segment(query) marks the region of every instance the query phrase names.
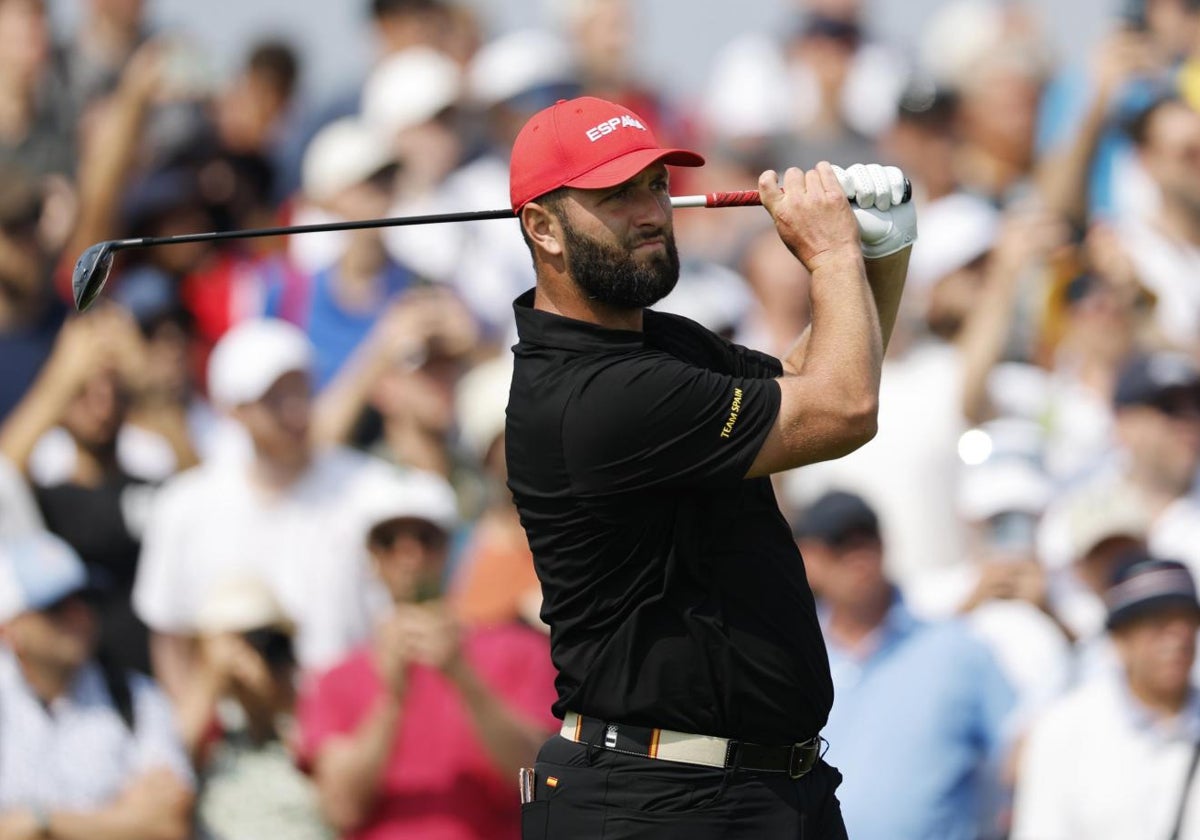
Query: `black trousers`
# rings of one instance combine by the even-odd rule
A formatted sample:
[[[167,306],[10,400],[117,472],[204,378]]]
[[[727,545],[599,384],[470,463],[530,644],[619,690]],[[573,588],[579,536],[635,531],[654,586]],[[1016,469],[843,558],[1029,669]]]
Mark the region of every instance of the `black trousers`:
[[[794,781],[785,773],[717,769],[622,754],[554,737],[544,744],[536,761],[535,800],[522,806],[522,840],[632,840],[636,838],[668,840],[846,840],[847,835],[835,793],[842,777],[836,769],[820,760],[806,776]]]

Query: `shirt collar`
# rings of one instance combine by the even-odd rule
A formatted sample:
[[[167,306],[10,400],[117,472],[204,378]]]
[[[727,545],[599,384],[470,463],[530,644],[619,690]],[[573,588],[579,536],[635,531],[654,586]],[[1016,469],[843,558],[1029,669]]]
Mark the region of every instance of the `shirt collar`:
[[[1163,719],[1151,713],[1131,692],[1126,681],[1118,678],[1117,696],[1121,706],[1131,724],[1139,731],[1154,735],[1165,741],[1184,740],[1191,742],[1200,741],[1200,694],[1194,688],[1190,691],[1186,705],[1180,713],[1168,719]]]
[[[513,304],[518,336],[521,342],[529,345],[579,351],[611,351],[617,349],[641,349],[644,345],[644,334],[638,331],[614,329],[532,308],[536,289],[531,289],[516,299]]]
[[[11,650],[0,645],[0,692],[6,684],[12,691],[19,692],[32,704],[55,716],[76,707],[100,701],[107,696],[107,689],[97,666],[92,662],[85,663],[73,679],[65,692],[50,703],[48,707],[40,699],[25,679],[16,656]]]
[[[826,606],[818,606],[818,615],[828,646],[839,654],[864,662],[871,659],[902,641],[920,626],[920,622],[908,608],[898,590],[893,590],[893,600],[882,621],[858,647],[856,652],[837,643],[828,631],[830,612]]]

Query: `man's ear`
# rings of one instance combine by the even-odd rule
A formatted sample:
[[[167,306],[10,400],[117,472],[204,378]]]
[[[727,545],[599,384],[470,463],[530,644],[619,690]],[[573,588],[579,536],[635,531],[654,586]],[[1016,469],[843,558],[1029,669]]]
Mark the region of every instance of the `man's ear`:
[[[546,206],[535,202],[530,202],[521,209],[520,221],[527,235],[537,248],[553,256],[561,256],[563,252],[562,224],[557,215]]]

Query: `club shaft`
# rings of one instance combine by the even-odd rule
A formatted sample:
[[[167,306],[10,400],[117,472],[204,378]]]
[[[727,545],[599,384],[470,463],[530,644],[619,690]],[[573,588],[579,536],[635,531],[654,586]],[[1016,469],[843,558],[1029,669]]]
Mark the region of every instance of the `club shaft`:
[[[447,213],[311,224],[228,231],[207,232],[160,237],[147,237],[118,240],[113,243],[113,250],[153,246],[324,232],[458,222],[471,222],[516,217],[510,208],[492,210]],[[696,195],[672,196],[671,203],[674,208],[704,207],[709,208],[762,205],[757,189]],[[911,197],[911,187],[906,183],[905,202]]]

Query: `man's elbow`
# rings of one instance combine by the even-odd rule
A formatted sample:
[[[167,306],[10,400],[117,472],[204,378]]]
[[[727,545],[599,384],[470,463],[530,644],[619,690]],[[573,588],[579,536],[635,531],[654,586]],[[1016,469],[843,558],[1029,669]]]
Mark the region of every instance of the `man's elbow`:
[[[846,454],[855,451],[873,439],[878,431],[878,399],[873,396],[848,406],[843,416],[843,422],[841,438]]]

